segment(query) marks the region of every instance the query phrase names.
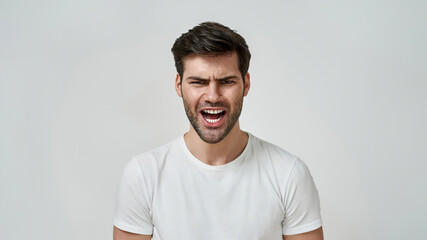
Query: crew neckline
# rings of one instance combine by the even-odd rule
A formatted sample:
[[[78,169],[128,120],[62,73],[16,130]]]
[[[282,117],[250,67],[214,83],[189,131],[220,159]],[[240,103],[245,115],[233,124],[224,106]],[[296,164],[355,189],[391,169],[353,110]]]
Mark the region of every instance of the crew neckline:
[[[246,145],[243,151],[238,157],[231,161],[225,164],[221,165],[210,165],[205,163],[197,158],[191,153],[186,144],[184,139],[184,135],[179,138],[179,142],[185,153],[188,157],[188,159],[196,165],[202,168],[206,169],[210,171],[224,171],[228,169],[234,168],[236,166],[241,163],[247,154],[252,143],[252,139],[253,137],[250,133],[246,132],[245,132],[248,136],[248,140]]]

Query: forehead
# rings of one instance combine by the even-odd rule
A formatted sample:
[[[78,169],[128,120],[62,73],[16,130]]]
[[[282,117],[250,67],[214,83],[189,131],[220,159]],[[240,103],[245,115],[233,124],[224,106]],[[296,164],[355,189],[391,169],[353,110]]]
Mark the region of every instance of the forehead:
[[[183,60],[183,64],[184,68],[183,77],[187,77],[190,75],[194,75],[198,76],[203,77],[213,76],[220,77],[224,75],[239,75],[238,58],[236,52],[231,52],[223,55],[189,55]]]

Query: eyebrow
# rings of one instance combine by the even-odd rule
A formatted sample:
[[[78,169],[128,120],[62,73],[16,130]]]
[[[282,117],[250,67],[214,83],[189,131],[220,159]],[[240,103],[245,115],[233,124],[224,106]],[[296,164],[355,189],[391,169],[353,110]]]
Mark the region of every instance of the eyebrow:
[[[190,76],[186,78],[186,80],[190,80],[205,81],[210,81],[210,79],[208,78],[204,78],[196,76]],[[217,81],[223,81],[235,78],[238,78],[238,76],[232,75],[224,77],[223,78],[215,79]]]

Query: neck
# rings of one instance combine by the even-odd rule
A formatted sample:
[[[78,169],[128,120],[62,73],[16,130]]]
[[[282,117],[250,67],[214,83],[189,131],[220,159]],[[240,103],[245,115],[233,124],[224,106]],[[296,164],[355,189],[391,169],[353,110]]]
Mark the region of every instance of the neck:
[[[184,135],[184,139],[188,149],[196,158],[205,163],[209,165],[222,165],[232,161],[238,157],[244,150],[248,140],[248,134],[242,131],[239,126],[239,122],[237,122],[233,128],[225,138],[221,141],[217,143],[213,144],[207,143],[202,140],[198,135],[192,126],[190,126],[190,131]]]

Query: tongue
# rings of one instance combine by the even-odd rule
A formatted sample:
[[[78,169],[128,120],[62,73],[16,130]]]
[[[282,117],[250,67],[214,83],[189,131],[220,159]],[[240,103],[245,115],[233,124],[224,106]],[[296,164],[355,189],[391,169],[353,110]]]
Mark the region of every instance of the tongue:
[[[205,113],[205,118],[208,119],[217,119],[222,115],[220,114],[211,114]]]

